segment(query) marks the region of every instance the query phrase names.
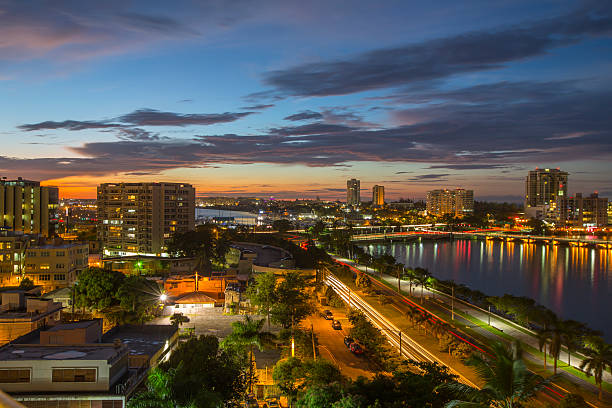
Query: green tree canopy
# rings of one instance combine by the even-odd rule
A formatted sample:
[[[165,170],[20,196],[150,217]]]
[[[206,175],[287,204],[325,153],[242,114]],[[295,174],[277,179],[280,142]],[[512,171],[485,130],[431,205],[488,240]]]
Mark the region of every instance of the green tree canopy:
[[[116,296],[122,309],[132,314],[137,322],[144,322],[150,319],[153,311],[160,302],[161,289],[157,282],[149,280],[142,276],[133,275],[125,277],[118,290]]]
[[[274,229],[280,232],[285,232],[294,229],[294,224],[290,221],[286,219],[281,219],[279,220],[275,220],[272,225],[273,229]]]
[[[273,272],[268,272],[256,276],[254,281],[247,289],[246,293],[252,305],[258,308],[260,312],[264,314],[267,318],[268,324],[268,329],[270,326],[270,314],[272,307],[277,302],[277,292],[276,287],[277,279]]]
[[[19,289],[24,290],[26,291],[31,289],[35,286],[33,281],[29,278],[28,277],[24,277],[21,281],[19,285]]]
[[[298,272],[289,272],[284,275],[283,280],[277,285],[276,294],[276,300],[271,309],[271,320],[276,323],[281,324],[284,328],[288,328],[293,324],[297,325],[312,312],[312,308],[306,288],[310,285],[309,279]]]
[[[124,275],[119,272],[97,268],[88,268],[79,273],[78,281],[75,285],[75,304],[80,307],[84,307],[95,310],[101,310],[110,306],[117,301],[117,292],[124,279]]]

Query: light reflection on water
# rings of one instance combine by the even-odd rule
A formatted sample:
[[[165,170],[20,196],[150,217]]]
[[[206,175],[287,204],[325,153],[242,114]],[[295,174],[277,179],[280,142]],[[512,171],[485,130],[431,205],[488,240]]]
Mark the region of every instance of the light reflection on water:
[[[408,266],[427,268],[436,277],[445,280],[452,280],[491,295],[511,294],[530,297],[566,319],[572,319],[584,322],[594,329],[603,331],[608,341],[612,341],[612,250],[599,250],[583,247],[548,246],[537,244],[493,241],[451,240],[406,243],[376,244],[365,247],[371,254],[378,255],[387,252]]]

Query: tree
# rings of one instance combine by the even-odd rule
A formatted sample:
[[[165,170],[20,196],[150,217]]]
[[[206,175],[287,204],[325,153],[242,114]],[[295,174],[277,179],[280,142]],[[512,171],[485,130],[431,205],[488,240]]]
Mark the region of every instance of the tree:
[[[177,406],[211,408],[221,406],[227,401],[240,398],[245,392],[245,378],[244,374],[245,364],[244,355],[233,349],[220,349],[218,339],[214,336],[201,336],[197,338],[191,338],[186,342],[180,344],[167,361],[160,364],[160,369],[166,372],[173,372],[172,380],[169,385],[171,398]]]
[[[422,305],[423,302],[424,295],[424,291],[425,287],[429,284],[431,278],[431,274],[428,270],[421,268],[416,268],[415,271],[416,277],[415,275],[415,280],[421,287],[421,297],[420,301]]]
[[[606,343],[600,338],[591,339],[589,346],[585,349],[584,353],[586,356],[580,364],[580,369],[585,371],[587,376],[593,375],[596,383],[599,387],[599,393],[598,398],[602,401],[602,389],[603,373],[607,367],[612,370],[612,345]]]
[[[28,277],[24,277],[21,281],[19,285],[19,289],[27,291],[32,289],[35,286],[33,281],[29,278]]]
[[[175,380],[175,370],[171,369],[167,371],[162,370],[156,366],[149,373],[146,385],[147,391],[138,393],[129,400],[127,406],[129,408],[173,408],[178,406],[172,396],[172,385]]]
[[[295,357],[291,357],[286,360],[280,361],[274,366],[273,373],[273,377],[274,381],[277,385],[282,393],[288,397],[290,403],[296,399],[299,393],[303,388],[303,366],[301,360]]]
[[[496,342],[490,346],[493,354],[490,358],[479,355],[473,355],[467,360],[466,364],[473,366],[477,374],[485,384],[480,390],[461,383],[455,382],[442,385],[439,389],[448,392],[458,398],[446,404],[447,408],[466,406],[519,408],[532,399],[539,390],[550,382],[529,371],[526,367],[521,357],[522,353],[518,341],[509,347],[500,342]]]
[[[188,322],[189,320],[187,317],[182,314],[177,313],[172,315],[169,319],[171,324],[172,325],[178,328],[179,327],[184,323]]]
[[[311,313],[312,307],[309,302],[309,296],[305,289],[309,284],[306,277],[298,272],[289,272],[284,275],[284,279],[277,285],[276,294],[276,301],[273,305],[270,312],[272,322],[280,324],[285,328],[291,327],[292,324],[296,325]]]
[[[75,285],[75,302],[77,306],[90,308],[98,311],[110,306],[117,301],[116,294],[124,279],[124,275],[116,271],[106,270],[99,268],[87,268],[79,274],[78,282]]]
[[[122,309],[132,314],[135,320],[142,323],[148,320],[152,317],[152,313],[160,301],[159,297],[162,290],[157,283],[149,280],[142,276],[133,275],[124,278],[117,292],[116,296]]]
[[[294,357],[291,357],[286,360],[281,361],[276,364],[273,371],[273,377],[280,390],[292,401],[296,399],[298,395],[306,389],[319,388],[333,384],[341,383],[345,380],[337,366],[325,359],[309,360],[304,361]]]
[[[253,348],[257,347],[260,351],[272,344],[275,337],[272,333],[262,331],[265,319],[257,320],[253,320],[249,315],[245,315],[244,321],[237,321],[232,323],[232,332],[229,336],[225,338],[221,344],[222,347],[235,346],[249,350],[249,369],[247,381],[248,385],[248,389],[252,392],[254,379],[253,370],[254,361],[253,360]]]
[[[276,285],[277,279],[273,272],[269,272],[263,274],[257,275],[254,282],[247,289],[247,296],[250,300],[252,305],[255,306],[266,315],[268,324],[268,331],[270,328],[270,313],[273,305],[276,303],[277,299]]]
[[[564,398],[562,399],[559,405],[560,408],[589,408],[589,406],[581,395],[577,394],[569,394]]]
[[[585,334],[588,330],[586,326],[583,323],[572,320],[565,320],[563,323],[563,328],[562,343],[566,346],[568,353],[568,365],[571,366],[571,353],[574,352],[582,346],[582,341]]]
[[[372,283],[370,277],[365,273],[358,273],[355,280],[355,283],[358,288],[367,288],[371,287]]]
[[[272,223],[272,228],[282,233],[294,229],[294,226],[292,222],[286,219],[279,219],[281,220],[277,220]]]
[[[549,353],[551,357],[553,357],[554,370],[553,371],[555,375],[557,372],[557,363],[561,350],[563,339],[565,335],[565,329],[564,322],[560,319],[552,312],[548,313],[548,318],[544,328],[538,331],[538,337],[541,349],[543,342],[545,345],[548,340],[549,342]]]

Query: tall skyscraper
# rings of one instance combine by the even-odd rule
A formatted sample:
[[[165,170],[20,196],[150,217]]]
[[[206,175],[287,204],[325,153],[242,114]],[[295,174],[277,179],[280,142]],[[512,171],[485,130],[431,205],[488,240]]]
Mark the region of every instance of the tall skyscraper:
[[[429,191],[427,194],[427,212],[436,215],[443,215],[450,214],[456,217],[460,217],[472,214],[474,207],[473,190],[469,190],[458,188],[454,190],[442,189]]]
[[[568,173],[559,169],[541,169],[537,168],[529,172],[526,179],[525,206],[526,213],[529,207],[548,206],[555,206],[556,202],[559,197],[567,197],[568,191]]]
[[[384,186],[376,185],[373,188],[373,192],[372,205],[376,206],[380,207],[385,205],[384,197]]]
[[[40,234],[48,237],[54,235],[56,224],[56,213],[59,201],[59,193],[57,187],[40,186],[40,182],[25,180],[20,177],[16,180],[0,179],[0,228],[31,234]]]
[[[347,180],[347,205],[357,206],[360,205],[360,180],[356,179]]]
[[[98,237],[102,242],[104,256],[150,255],[167,256],[166,245],[173,234],[195,229],[195,190],[190,184],[170,183],[106,183],[100,185],[97,190],[98,218]]]

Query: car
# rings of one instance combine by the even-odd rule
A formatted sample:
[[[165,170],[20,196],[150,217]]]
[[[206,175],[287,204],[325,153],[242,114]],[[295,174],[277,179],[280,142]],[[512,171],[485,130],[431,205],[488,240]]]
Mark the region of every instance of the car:
[[[363,354],[364,350],[363,349],[358,343],[354,342],[352,343],[351,343],[349,347],[351,351],[352,352],[356,355],[360,355]]]
[[[333,315],[331,311],[329,310],[325,310],[321,313],[321,317],[322,317],[326,320],[333,320]]]
[[[342,328],[341,323],[337,320],[333,320],[331,325],[334,330],[341,330]]]
[[[281,407],[280,404],[276,398],[268,398],[265,400],[265,404],[266,404],[268,408],[279,408]]]
[[[351,337],[347,336],[345,336],[344,339],[344,343],[346,346],[346,347],[350,348],[351,344],[355,342],[354,341]]]

